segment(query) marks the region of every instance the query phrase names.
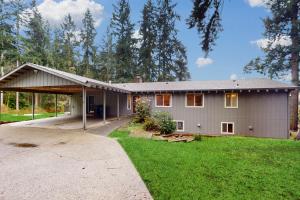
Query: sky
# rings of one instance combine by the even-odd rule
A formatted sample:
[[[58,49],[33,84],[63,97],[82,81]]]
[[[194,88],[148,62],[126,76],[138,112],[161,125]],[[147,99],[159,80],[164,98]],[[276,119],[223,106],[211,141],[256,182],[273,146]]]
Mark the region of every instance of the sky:
[[[268,41],[262,37],[264,29],[262,19],[270,13],[264,5],[263,0],[225,0],[224,6],[222,12],[222,23],[224,30],[220,35],[212,52],[205,59],[200,44],[200,38],[195,29],[188,29],[185,21],[189,16],[193,5],[192,0],[173,0],[177,5],[175,9],[182,19],[175,25],[178,30],[178,37],[186,47],[188,60],[188,68],[191,74],[191,80],[214,80],[239,79],[257,77],[264,77],[258,73],[243,74],[243,67],[252,59],[258,56],[264,56],[260,47],[266,45]],[[52,26],[56,26],[61,23],[64,16],[70,13],[79,27],[84,11],[89,7],[95,19],[95,25],[97,29],[97,35],[96,44],[100,45],[104,34],[112,16],[113,8],[113,4],[117,4],[117,0],[38,0],[38,7],[43,17],[48,20]],[[141,11],[146,0],[129,0],[131,8],[131,19],[135,24],[135,30],[138,30],[141,17]],[[279,38],[276,44],[283,45],[289,45],[289,38]]]

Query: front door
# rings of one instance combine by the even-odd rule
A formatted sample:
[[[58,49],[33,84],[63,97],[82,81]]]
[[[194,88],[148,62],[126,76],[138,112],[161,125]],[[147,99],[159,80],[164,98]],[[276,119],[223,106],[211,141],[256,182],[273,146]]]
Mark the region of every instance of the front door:
[[[95,111],[94,96],[88,96],[87,103],[87,113],[94,113]]]
[[[141,98],[140,96],[136,95],[137,96],[133,96],[133,113],[136,113],[136,106],[137,100]]]

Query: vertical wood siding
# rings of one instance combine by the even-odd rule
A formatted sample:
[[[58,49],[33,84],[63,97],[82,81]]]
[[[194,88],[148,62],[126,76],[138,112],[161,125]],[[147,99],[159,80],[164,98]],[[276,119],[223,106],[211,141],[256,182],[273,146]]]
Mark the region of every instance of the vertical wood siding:
[[[189,108],[185,107],[185,93],[177,93],[173,94],[173,104],[171,108],[156,108],[155,106],[154,95],[142,95],[148,97],[151,101],[151,105],[154,110],[169,111],[175,120],[183,120],[184,122],[185,132],[204,134],[210,134],[217,135],[221,134],[221,122],[234,122],[235,135],[243,135],[260,137],[283,138],[288,138],[288,124],[289,120],[288,113],[288,93],[262,92],[257,93],[255,92],[247,93],[249,92],[240,92],[238,98],[238,108],[224,108],[224,93],[211,93],[204,93],[204,108]],[[249,131],[249,126],[253,126],[253,131]],[[201,124],[199,129],[196,124]]]

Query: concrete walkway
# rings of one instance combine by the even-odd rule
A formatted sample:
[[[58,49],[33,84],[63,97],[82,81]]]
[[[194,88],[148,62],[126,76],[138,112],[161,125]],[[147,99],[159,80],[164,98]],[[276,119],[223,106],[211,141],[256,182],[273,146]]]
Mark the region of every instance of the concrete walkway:
[[[17,199],[24,200],[71,199],[104,199],[108,200],[113,199],[119,200],[126,199],[152,199],[145,185],[133,165],[124,151],[117,141],[106,137],[92,134],[84,134],[79,130],[62,130],[35,128],[0,126],[0,199]],[[37,147],[17,147],[27,145],[21,143],[27,143],[33,145],[37,145]]]

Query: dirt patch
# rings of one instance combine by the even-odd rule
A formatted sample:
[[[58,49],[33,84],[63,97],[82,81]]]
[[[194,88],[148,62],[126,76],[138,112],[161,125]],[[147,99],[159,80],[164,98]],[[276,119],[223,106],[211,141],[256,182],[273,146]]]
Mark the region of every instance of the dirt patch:
[[[10,143],[8,144],[16,147],[27,148],[34,148],[39,146],[40,145],[29,143]]]
[[[54,144],[56,145],[64,145],[68,143],[66,142],[60,142],[58,143]]]

